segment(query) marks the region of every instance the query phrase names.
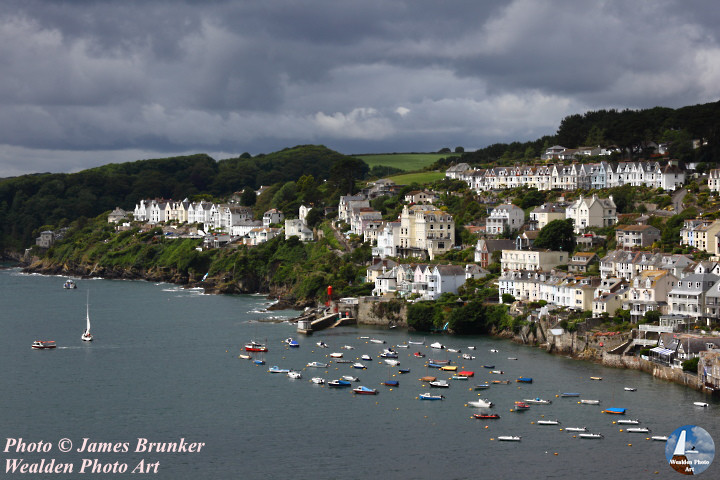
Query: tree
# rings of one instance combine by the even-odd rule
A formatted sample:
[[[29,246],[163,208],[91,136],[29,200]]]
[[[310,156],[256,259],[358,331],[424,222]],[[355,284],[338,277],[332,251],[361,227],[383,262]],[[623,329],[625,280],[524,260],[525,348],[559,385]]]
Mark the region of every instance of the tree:
[[[554,250],[559,250],[571,253],[574,251],[576,243],[575,238],[575,234],[573,228],[573,221],[569,219],[562,220],[558,219],[550,222],[540,230],[534,244],[535,248],[544,248]]]
[[[464,153],[464,147],[460,146],[456,146],[454,152],[457,153]]]
[[[646,323],[650,323],[654,324],[659,322],[661,314],[658,310],[650,310],[645,312],[644,317]]]
[[[246,206],[254,206],[257,200],[257,195],[255,191],[251,188],[246,187],[243,191],[240,199],[241,205]]]
[[[355,181],[364,179],[369,171],[369,167],[365,162],[360,159],[349,157],[343,157],[333,163],[330,169],[330,176],[329,181],[342,195],[356,193]]]

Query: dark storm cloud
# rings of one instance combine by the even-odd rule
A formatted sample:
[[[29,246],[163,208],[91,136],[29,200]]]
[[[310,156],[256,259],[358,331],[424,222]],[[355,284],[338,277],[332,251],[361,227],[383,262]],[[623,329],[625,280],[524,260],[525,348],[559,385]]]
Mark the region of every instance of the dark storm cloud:
[[[218,158],[249,153],[269,152],[300,143],[322,143],[345,153],[436,150],[446,146],[480,147],[495,142],[530,139],[554,132],[563,116],[598,108],[640,108],[661,105],[673,107],[717,100],[720,84],[719,13],[712,2],[654,1],[429,1],[256,1],[82,0],[72,1],[8,0],[0,3],[0,177],[36,171],[72,171],[99,164],[204,151]]]

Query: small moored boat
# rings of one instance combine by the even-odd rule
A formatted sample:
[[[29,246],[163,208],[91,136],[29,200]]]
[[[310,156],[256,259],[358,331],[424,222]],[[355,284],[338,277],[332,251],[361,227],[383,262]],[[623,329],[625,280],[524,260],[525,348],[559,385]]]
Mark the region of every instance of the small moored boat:
[[[316,343],[317,346],[321,348],[328,348],[328,345],[324,343],[326,342],[320,341]]]
[[[530,377],[520,377],[516,379],[516,382],[521,383],[532,383],[533,381],[534,380]]]
[[[500,441],[512,441],[517,442],[521,441],[521,436],[499,436],[496,438]]]
[[[473,418],[478,419],[499,419],[501,415],[495,414],[473,414]]]
[[[640,424],[640,421],[637,419],[620,419],[622,420],[617,420],[616,423],[622,425],[636,425]]]
[[[617,408],[613,407],[611,408],[607,408],[601,412],[611,414],[623,415],[627,412],[625,408]]]
[[[363,364],[361,363],[354,363],[353,366],[353,368],[360,369],[364,369],[368,368]]]
[[[248,343],[244,345],[245,351],[254,352],[267,352],[268,350],[267,346],[264,344],[257,342],[253,340]]]
[[[290,372],[290,370],[288,369],[284,369],[277,366],[273,366],[268,369],[269,374],[270,373],[284,373],[286,374]]]
[[[444,349],[445,347],[444,345],[439,342],[435,342],[431,344],[430,347],[434,349]]]
[[[588,439],[602,439],[604,435],[597,433],[582,433],[578,435],[579,438]]]
[[[572,392],[564,392],[560,394],[560,397],[579,397],[580,395],[580,393]]]
[[[349,381],[340,379],[338,380],[333,380],[326,383],[330,387],[339,388],[346,387],[350,387],[351,383]]]
[[[343,357],[343,353],[339,352],[334,352],[329,355],[332,358],[341,358]]]
[[[598,405],[600,404],[600,400],[590,399],[581,399],[579,403],[581,404],[594,405]]]
[[[500,370],[493,370],[489,373],[494,374],[504,374],[504,371]]]
[[[397,366],[401,363],[397,360],[393,359],[387,359],[383,361],[389,365],[393,366]]]
[[[480,408],[491,408],[494,404],[490,401],[487,399],[479,399],[475,401],[468,401],[467,404],[469,407]]]
[[[433,382],[437,380],[437,378],[433,376],[425,376],[418,379],[422,382]]]
[[[412,355],[418,358],[424,358],[426,355],[421,352],[417,351],[419,352],[416,352]]]
[[[446,371],[456,371],[458,367],[457,366],[449,365],[444,365],[440,367],[441,370]]]
[[[357,377],[346,375],[341,377],[343,378],[342,379],[347,381],[354,382],[358,382],[359,380],[359,378]]]
[[[530,407],[531,406],[526,403],[517,401],[515,403],[515,408],[517,411],[521,411],[528,410]]]
[[[462,356],[463,359],[468,360],[474,360],[475,358],[475,357],[469,354],[465,353],[463,353]]]
[[[649,433],[651,429],[644,427],[631,427],[624,430],[629,433]]]
[[[443,380],[438,380],[434,381],[428,382],[430,387],[435,388],[449,388],[450,385],[449,385],[447,381]]]
[[[699,402],[693,402],[693,405],[700,407],[706,408],[709,407],[709,404],[705,402],[701,402],[697,401]]]
[[[380,344],[384,344],[385,342],[384,340],[372,338],[369,340],[371,343]]]
[[[511,382],[508,380],[494,380],[490,383],[495,384],[508,384]]]
[[[419,395],[419,399],[422,400],[443,400],[445,397],[442,395],[434,395],[428,392]]]
[[[78,287],[77,286],[73,279],[67,279],[63,285],[63,288],[66,289],[75,289]]]
[[[399,370],[398,368],[398,373],[402,374],[406,374],[411,372],[410,368],[400,368]]]
[[[292,370],[287,373],[287,375],[288,377],[294,379],[301,379],[302,377],[302,373],[298,371],[292,371]]]
[[[595,380],[599,381],[602,380],[602,377],[592,376],[590,378],[591,380]]]
[[[325,379],[321,377],[314,377],[311,379],[311,383],[315,384],[322,385],[325,383]]]
[[[561,423],[557,420],[538,420],[536,423],[539,425],[558,425]]]
[[[399,381],[395,380],[386,380],[380,383],[385,386],[395,387],[398,387],[399,385]]]
[[[487,384],[482,384],[476,385],[474,386],[474,390],[482,390],[490,388],[490,385],[486,383]]]
[[[566,427],[565,430],[567,432],[587,432],[587,427]]]
[[[637,388],[633,387],[624,387],[625,392],[626,391],[633,392],[637,391]]]
[[[372,357],[369,355],[365,354],[361,356],[361,360],[366,361],[372,361]]]
[[[379,392],[375,389],[372,389],[364,386],[360,386],[358,387],[353,389],[353,393],[363,395],[375,395]]]
[[[306,367],[321,368],[327,368],[329,364],[325,363],[316,361],[311,362],[307,363]]]
[[[483,365],[483,367],[487,369],[491,369],[495,368],[495,365]]]
[[[536,404],[540,405],[545,404],[549,404],[553,402],[551,400],[547,400],[537,397],[533,399],[524,399],[524,402],[528,404]]]
[[[650,438],[654,441],[665,441],[665,443],[668,439],[668,437],[666,436],[653,436]]]
[[[458,380],[465,381],[469,380],[469,378],[465,376],[459,375],[454,375],[450,378],[453,380]]]

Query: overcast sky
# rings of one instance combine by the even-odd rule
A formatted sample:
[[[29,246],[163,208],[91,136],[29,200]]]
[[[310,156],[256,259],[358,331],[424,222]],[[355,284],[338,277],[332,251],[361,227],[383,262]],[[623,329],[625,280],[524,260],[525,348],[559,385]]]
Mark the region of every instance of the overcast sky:
[[[720,11],[715,1],[659,0],[556,0],[359,0],[195,0],[3,0],[0,4],[0,177],[37,172],[72,172],[104,164],[203,152],[218,160],[246,153],[268,153],[300,144],[323,144],[342,153],[429,151],[462,146],[470,150],[498,142],[523,141],[554,133],[566,115],[604,108],[676,107],[716,101],[720,98]]]

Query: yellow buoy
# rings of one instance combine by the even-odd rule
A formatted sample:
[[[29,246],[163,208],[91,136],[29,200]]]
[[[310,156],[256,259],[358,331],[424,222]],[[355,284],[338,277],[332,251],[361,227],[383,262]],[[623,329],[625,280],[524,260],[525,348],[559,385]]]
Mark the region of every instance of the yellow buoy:
[[[554,452],[554,455],[557,456],[558,456],[558,452]]]
[[[629,447],[633,446],[631,445],[633,444],[628,444]]]

